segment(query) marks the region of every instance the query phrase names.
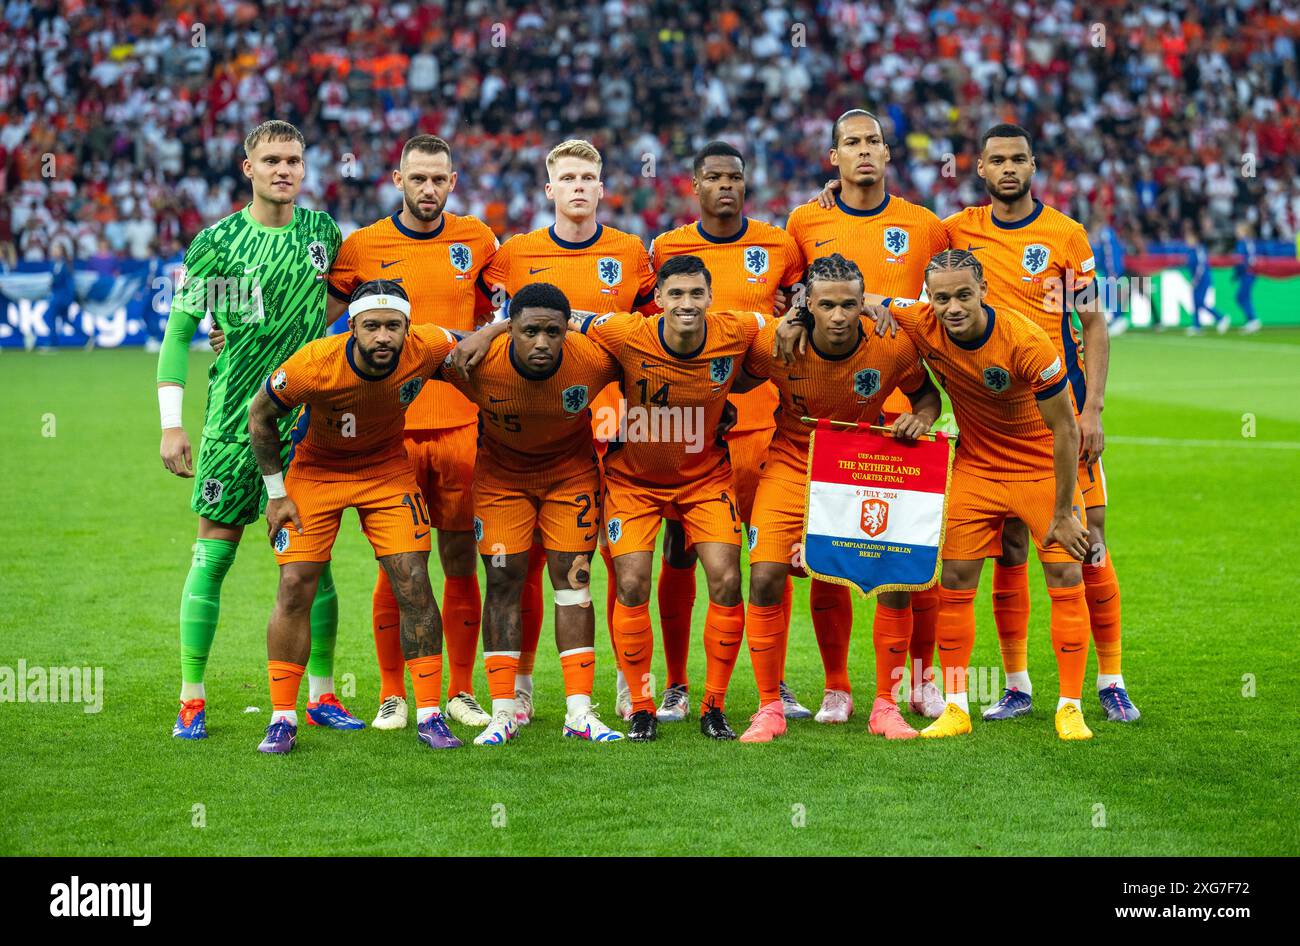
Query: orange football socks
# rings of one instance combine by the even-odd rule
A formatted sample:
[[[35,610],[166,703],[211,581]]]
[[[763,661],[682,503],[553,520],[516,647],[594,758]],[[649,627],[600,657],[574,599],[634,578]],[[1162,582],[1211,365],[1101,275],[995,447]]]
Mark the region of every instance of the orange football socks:
[[[1004,673],[1008,675],[1027,672],[1027,639],[1030,604],[1027,569],[1027,563],[1009,567],[1000,565],[994,562],[992,590],[994,620],[997,629]]]
[[[939,611],[936,624],[936,638],[940,666],[943,673],[943,689],[948,702],[955,703],[968,713],[967,688],[967,674],[975,640],[975,617],[974,600],[978,589],[964,589],[958,590],[941,588]]]
[[[1053,648],[1057,657],[1061,698],[1080,699],[1087,665],[1089,637],[1089,618],[1084,588],[1081,584],[1064,588],[1048,588],[1051,601],[1051,636]]]
[[[405,662],[410,673],[417,710],[424,708],[439,708],[442,686],[443,664],[442,653],[411,659]]]
[[[293,720],[296,716],[296,708],[302,676],[305,672],[305,666],[284,661],[268,660],[268,674],[272,706],[272,721],[282,713],[290,713]]]
[[[650,620],[648,602],[630,607],[616,601],[613,616],[613,636],[621,667],[631,690],[634,711],[655,712],[655,695],[651,673],[651,661],[653,653],[653,633]]]
[[[913,625],[912,608],[895,609],[884,606],[878,600],[873,625],[873,641],[875,653],[876,681],[876,699],[884,698],[897,703],[896,692],[906,693],[900,687],[908,657],[908,647]]]
[[[937,585],[931,589],[911,593],[912,631],[909,647],[912,692],[919,698],[921,686],[930,674],[934,663],[935,633],[939,602],[939,590]]]
[[[1122,674],[1121,633],[1121,602],[1119,585],[1109,552],[1101,566],[1084,565],[1082,569],[1093,640],[1096,646],[1099,675],[1118,675]]]
[[[381,567],[372,596],[372,622],[375,645],[381,678],[380,701],[390,696],[406,697],[404,659],[401,647],[400,628],[400,611],[386,573]]]
[[[725,697],[744,636],[745,620],[745,607],[743,603],[732,606],[723,606],[710,601],[706,617],[704,632],[704,645],[706,657],[706,673],[705,694],[701,706],[701,714],[706,713],[710,707],[725,708]]]
[[[825,672],[825,689],[851,692],[848,670],[849,647],[852,629],[852,605],[848,586],[812,579],[810,594],[810,607],[813,625]]]
[[[519,654],[515,652],[485,652],[484,657],[490,697],[493,701],[494,705],[500,701],[515,701],[515,676],[518,668]]]
[[[560,654],[560,660],[565,686],[566,697],[582,695],[589,698],[593,692],[595,671],[595,655],[594,648],[575,648]]]
[[[675,568],[662,559],[657,588],[657,598],[667,672],[667,682],[668,686],[688,684],[687,665],[688,661],[693,607],[696,596],[696,578],[695,567]]]
[[[480,632],[481,612],[481,600],[477,574],[466,576],[449,576],[445,578],[441,613],[446,654],[450,663],[448,694],[453,697],[462,692],[473,693],[473,672]]]
[[[780,683],[783,670],[788,630],[785,623],[783,605],[758,606],[750,602],[745,627],[761,706],[780,699]]]

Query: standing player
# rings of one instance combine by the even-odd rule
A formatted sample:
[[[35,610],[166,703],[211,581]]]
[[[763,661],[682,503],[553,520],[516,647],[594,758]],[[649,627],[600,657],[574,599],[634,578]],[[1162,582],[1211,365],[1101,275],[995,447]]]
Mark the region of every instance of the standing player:
[[[498,242],[490,229],[475,217],[451,214],[444,209],[457,181],[448,142],[429,134],[408,139],[391,179],[404,198],[401,210],[351,234],[343,243],[330,274],[330,322],[342,312],[355,288],[366,281],[381,278],[401,284],[412,303],[412,324],[436,324],[454,331],[472,331],[480,322],[490,320],[491,304],[478,288],[478,278],[496,250]],[[474,541],[471,484],[475,462],[477,410],[454,388],[439,381],[428,385],[406,412],[406,448],[437,537],[438,554],[444,577],[442,608],[450,667],[447,710],[453,720],[466,725],[485,726],[489,719],[473,696],[472,676],[479,634],[481,606]],[[373,725],[380,729],[403,728],[407,721],[405,675],[398,629],[398,608],[386,571],[380,569],[373,597],[373,627],[381,674],[381,706]]]
[[[1258,256],[1258,245],[1252,234],[1252,228],[1250,222],[1242,221],[1237,227],[1238,242],[1235,249],[1241,260],[1234,268],[1234,277],[1238,284],[1235,300],[1245,316],[1242,332],[1248,334],[1258,331],[1262,326],[1255,309],[1253,301],[1253,287],[1256,276],[1255,272]]]
[[[1209,259],[1209,254],[1193,219],[1184,222],[1184,240],[1188,248],[1187,264],[1192,285],[1192,322],[1187,334],[1199,334],[1202,321],[1202,313],[1215,324],[1218,332],[1222,335],[1229,330],[1231,321],[1228,315],[1212,306],[1207,299],[1213,287],[1212,270]]]
[[[829,160],[840,174],[815,201],[798,207],[791,214],[786,227],[808,261],[835,252],[858,265],[868,292],[887,296],[919,297],[923,291],[925,266],[932,256],[949,245],[941,221],[930,211],[886,190],[886,168],[892,158],[878,118],[867,110],[855,109],[843,113],[833,124]],[[813,621],[826,672],[826,692],[816,720],[829,723],[846,722],[853,710],[847,667],[852,608],[848,587],[813,581],[810,599]],[[931,680],[938,595],[933,589],[912,594],[913,634],[910,649],[913,670],[911,709],[933,719],[943,711],[942,696]],[[903,394],[895,390],[884,404],[886,420],[912,410]]]
[[[325,335],[326,274],[339,248],[340,231],[328,214],[299,208],[294,203],[305,176],[303,135],[287,121],[267,121],[248,133],[242,171],[252,185],[254,199],[245,207],[201,231],[186,251],[184,277],[173,300],[159,357],[157,376],[162,431],[161,458],[170,473],[196,479],[191,506],[200,518],[192,563],[182,594],[180,612],[182,686],[174,736],[186,739],[207,738],[204,675],[218,620],[222,582],[233,562],[244,527],[259,518],[267,500],[248,441],[246,405],[273,368],[308,342]],[[333,694],[333,653],[337,627],[337,598],[331,572],[324,568],[312,607],[308,715],[311,724],[351,730],[364,725],[344,709]],[[189,343],[200,321],[209,311],[229,342],[209,371],[207,404],[196,474],[192,464],[190,443],[182,425],[182,399],[187,378]],[[281,452],[288,457],[291,418],[279,424]]]
[[[736,148],[720,140],[708,143],[694,158],[692,188],[699,204],[700,220],[657,236],[651,247],[651,261],[656,270],[672,257],[686,255],[699,256],[712,276],[712,311],[753,311],[774,315],[778,292],[790,292],[804,275],[801,252],[784,230],[744,215],[746,187],[744,158]],[[668,678],[663,700],[656,713],[660,722],[682,721],[690,715],[687,667],[696,584],[694,551],[686,548],[681,522],[669,518],[665,523],[664,553],[657,589]],[[733,472],[737,506],[744,524],[749,525],[759,473],[774,430],[778,396],[772,384],[763,384],[748,393],[730,395],[738,416],[726,439]],[[811,716],[782,682],[782,695],[788,718]],[[787,582],[783,603],[788,617],[793,584]]]
[[[893,337],[875,334],[875,327],[863,314],[863,278],[857,266],[838,253],[814,260],[807,271],[806,306],[793,315],[811,334],[804,352],[787,365],[771,356],[777,323],[764,327],[743,366],[750,377],[770,377],[780,392],[778,423],[759,484],[750,531],[750,597],[747,621],[750,652],[760,695],[760,709],[740,741],[766,743],[787,730],[778,687],[788,638],[788,620],[781,612],[781,596],[802,544],[810,430],[800,419],[806,416],[860,423],[875,423],[890,392],[904,390],[914,411],[901,413],[891,424],[895,436],[912,440],[928,431],[940,412],[940,395],[920,364],[916,348],[904,333]],[[914,738],[918,733],[902,718],[893,695],[906,663],[913,621],[908,592],[885,592],[878,597],[874,628],[876,691],[869,722],[870,731],[890,739]]]
[[[652,741],[657,735],[655,697],[650,672],[653,643],[648,604],[653,553],[661,519],[675,513],[704,567],[710,597],[704,632],[707,668],[700,724],[702,733],[714,739],[735,739],[724,713],[725,696],[743,634],[744,609],[740,594],[739,550],[741,529],[727,451],[716,435],[728,394],[737,382],[738,369],[765,320],[757,313],[711,312],[710,273],[698,257],[687,255],[670,258],[658,271],[655,301],[665,312],[652,320],[630,313],[588,318],[583,330],[622,366],[624,396],[629,403],[626,432],[605,457],[604,521],[618,585],[612,630],[624,673],[633,685],[630,739]]]
[[[596,222],[597,209],[604,194],[601,178],[602,160],[598,150],[587,141],[572,139],[560,143],[547,155],[546,197],[555,204],[555,224],[507,239],[482,273],[482,282],[494,294],[512,295],[540,277],[561,289],[575,311],[589,313],[622,312],[653,308],[654,273],[645,248],[637,237]],[[518,722],[526,725],[531,716],[533,669],[542,620],[542,571],[547,560],[542,547],[535,543],[523,592],[522,640],[517,683]],[[593,399],[591,406],[596,424],[602,416],[617,409],[617,396],[612,388]],[[607,587],[607,615],[612,609],[613,579]],[[618,687],[621,702],[627,689],[620,672]]]
[[[548,283],[533,283],[520,290],[511,300],[508,334],[496,337],[467,381],[447,367],[443,373],[480,406],[481,440],[473,481],[475,528],[487,575],[484,639],[485,660],[494,713],[475,743],[490,746],[506,744],[517,732],[515,682],[521,643],[521,596],[535,530],[540,530],[555,598],[556,640],[566,688],[564,736],[598,742],[616,741],[624,737],[601,722],[591,702],[595,671],[594,624],[589,578],[600,525],[600,473],[592,439],[589,398],[620,375],[612,357],[586,337],[568,333],[569,305],[562,292]]]
[[[344,509],[355,508],[381,567],[387,572],[400,606],[401,642],[416,694],[418,740],[434,750],[461,746],[440,715],[442,660],[441,620],[428,577],[429,518],[403,442],[403,414],[455,345],[451,335],[434,325],[409,330],[410,304],[398,283],[378,279],[359,286],[349,309],[350,333],[319,339],[298,351],[267,377],[248,408],[250,438],[268,495],[268,534],[281,567],[276,602],[268,627],[268,672],[273,710],[260,752],[284,754],[295,748],[297,727],[296,703],[309,646],[308,615],[320,576],[328,564]],[[286,481],[275,424],[299,405],[306,405],[309,419]]]
[[[1064,364],[1082,441],[1077,476],[1085,501],[1091,548],[1082,570],[1098,662],[1097,690],[1109,721],[1135,721],[1140,715],[1127,695],[1121,671],[1121,616],[1119,586],[1105,540],[1106,482],[1101,459],[1104,441],[1101,417],[1108,371],[1109,337],[1104,308],[1096,290],[1094,255],[1082,225],[1031,196],[1031,180],[1036,168],[1029,133],[1018,125],[996,125],[984,133],[978,170],[992,199],[991,205],[967,208],[944,221],[952,247],[975,253],[988,277],[988,303],[996,310],[1010,309],[1023,313],[1047,333]],[[1027,669],[1029,598],[1027,570],[1028,535],[1023,523],[1012,516],[1004,526],[1001,553],[994,564],[993,605],[1007,686],[1002,698],[984,713],[985,719],[1009,719],[1031,712],[1032,686]],[[1071,319],[1076,311],[1082,327],[1083,355]]]
[[[1076,481],[1080,439],[1065,365],[1044,331],[1010,307],[995,309],[985,304],[988,289],[978,258],[963,249],[936,254],[926,273],[927,304],[908,299],[886,300],[892,314],[912,339],[951,400],[961,434],[952,470],[944,545],[937,636],[947,704],[943,714],[920,734],[928,738],[955,736],[971,732],[966,678],[975,636],[974,601],[984,560],[998,545],[1004,521],[1013,516],[1025,522],[1036,547],[1051,598],[1051,635],[1059,671],[1061,689],[1054,724],[1061,740],[1091,739],[1080,705],[1088,648],[1088,615],[1080,564],[1088,549],[1087,530],[1082,521],[1083,500]]]

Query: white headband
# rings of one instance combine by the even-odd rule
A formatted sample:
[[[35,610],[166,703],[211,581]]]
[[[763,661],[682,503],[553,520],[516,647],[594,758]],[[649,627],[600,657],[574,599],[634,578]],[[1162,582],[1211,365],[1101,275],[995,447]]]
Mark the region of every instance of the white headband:
[[[350,303],[348,313],[350,317],[355,317],[368,310],[378,308],[389,308],[399,311],[409,318],[411,313],[411,307],[408,301],[397,296],[381,294],[362,297]]]

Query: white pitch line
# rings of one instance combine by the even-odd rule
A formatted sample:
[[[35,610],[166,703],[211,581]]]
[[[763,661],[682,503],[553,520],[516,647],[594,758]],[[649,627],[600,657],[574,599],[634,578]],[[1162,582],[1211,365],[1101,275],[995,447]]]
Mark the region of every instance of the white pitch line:
[[[1300,345],[1285,343],[1270,343],[1229,340],[1208,337],[1188,336],[1177,337],[1167,334],[1154,334],[1150,335],[1126,333],[1119,342],[1134,341],[1146,344],[1158,344],[1187,347],[1213,349],[1217,352],[1230,350],[1263,352],[1293,355],[1300,354]]]
[[[1106,437],[1106,444],[1200,448],[1248,448],[1290,450],[1300,450],[1300,442],[1284,441],[1261,441],[1244,438],[1240,440],[1177,439],[1173,438],[1139,437],[1118,435]]]

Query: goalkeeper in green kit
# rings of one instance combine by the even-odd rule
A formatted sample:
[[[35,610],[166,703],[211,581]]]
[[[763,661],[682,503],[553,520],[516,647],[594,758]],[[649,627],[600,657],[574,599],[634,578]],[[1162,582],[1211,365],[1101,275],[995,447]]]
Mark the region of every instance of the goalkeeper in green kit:
[[[328,214],[294,206],[305,175],[303,135],[287,121],[266,121],[245,138],[243,172],[253,186],[252,202],[197,234],[185,254],[185,275],[175,291],[159,359],[157,378],[162,430],[161,459],[171,474],[196,480],[191,506],[199,517],[197,539],[180,606],[182,686],[181,707],[172,735],[182,739],[207,738],[204,674],[218,619],[222,582],[234,559],[244,528],[260,519],[269,496],[248,442],[247,404],[276,367],[305,344],[326,334],[327,275],[341,243],[340,230]],[[338,610],[334,583],[328,567],[322,574],[312,610],[308,716],[312,723],[338,729],[359,729],[363,727],[335,698],[332,677]],[[195,470],[182,420],[182,402],[187,373],[189,341],[208,312],[225,335],[225,346],[209,371],[207,407]],[[281,423],[283,458],[289,461],[293,416]]]

